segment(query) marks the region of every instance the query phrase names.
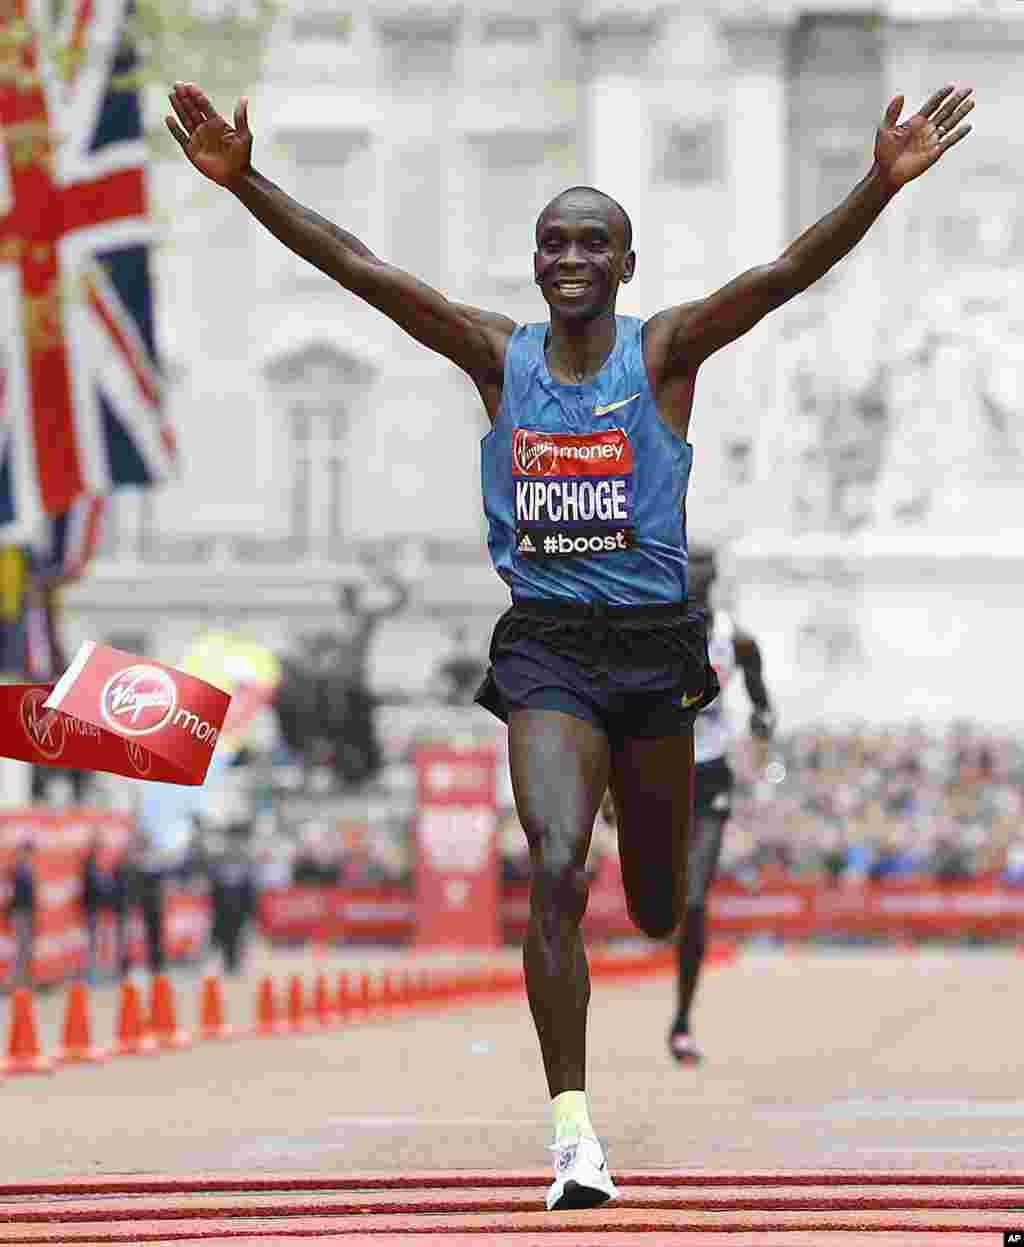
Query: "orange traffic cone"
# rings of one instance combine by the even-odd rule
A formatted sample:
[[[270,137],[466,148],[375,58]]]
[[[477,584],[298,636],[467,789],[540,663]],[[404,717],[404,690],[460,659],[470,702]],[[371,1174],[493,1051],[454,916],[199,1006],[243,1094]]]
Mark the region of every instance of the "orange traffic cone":
[[[383,994],[385,1009],[390,1015],[400,1011],[403,1007],[402,984],[401,975],[397,972],[385,972],[383,976]]]
[[[415,996],[412,973],[408,970],[402,970],[398,977],[398,1000],[401,1010],[407,1010],[413,1006]]]
[[[449,975],[441,970],[428,970],[427,975],[427,985],[426,992],[428,1004],[432,1007],[439,1007],[447,1001],[450,989]]]
[[[434,974],[433,993],[433,1002],[437,1005],[442,1007],[448,1005],[455,995],[456,987],[454,973],[450,970],[439,970]]]
[[[287,1029],[294,1033],[305,1031],[308,1027],[305,1011],[305,1006],[302,980],[300,975],[296,974],[290,977],[287,999]]]
[[[254,1032],[259,1035],[275,1035],[283,1033],[287,1029],[286,1024],[278,1019],[273,982],[271,976],[265,976],[260,982],[257,999],[256,1020]]]
[[[424,1005],[429,1008],[437,1006],[443,998],[444,987],[440,972],[436,972],[426,967],[422,972],[422,985],[421,992]]]
[[[335,1014],[339,1023],[351,1021],[355,1010],[355,1002],[353,990],[349,975],[345,972],[341,972],[338,977],[336,997]]]
[[[357,1017],[364,1020],[370,1016],[373,1005],[371,980],[367,972],[362,972],[359,977],[354,992],[354,1012]]]
[[[211,974],[203,980],[202,990],[199,1033],[202,1040],[231,1038],[234,1029],[225,1023],[221,988],[219,979]]]
[[[420,995],[422,1004],[429,1009],[437,1005],[440,998],[440,975],[425,967],[421,974],[421,982]]]
[[[415,969],[408,972],[406,976],[406,1002],[409,1008],[417,1008],[425,1002],[425,978],[423,969]]]
[[[118,1055],[147,1055],[155,1053],[159,1048],[145,1021],[138,989],[132,981],[126,979],[122,981],[117,1026],[117,1042],[115,1050]]]
[[[63,1044],[56,1059],[62,1064],[89,1063],[99,1063],[108,1059],[110,1052],[91,1045],[87,986],[80,980],[75,980],[68,989],[63,1029]]]
[[[329,1028],[334,1024],[336,1017],[334,1005],[330,998],[330,994],[326,974],[320,973],[316,979],[314,993],[314,1011],[317,1022],[322,1028]]]
[[[166,1049],[182,1048],[190,1046],[193,1041],[192,1034],[177,1027],[173,988],[168,976],[161,974],[153,975],[151,983],[150,1010],[150,1027],[160,1047]]]
[[[390,1011],[391,1003],[390,981],[388,975],[384,972],[368,976],[364,991],[364,999],[368,1014],[384,1015]]]
[[[705,960],[710,964],[729,964],[737,960],[738,954],[737,946],[733,941],[719,940],[713,940],[708,949]]]
[[[32,992],[26,988],[17,988],[13,994],[11,1004],[11,1024],[7,1059],[3,1065],[3,1073],[7,1075],[20,1074],[48,1074],[53,1072],[53,1064],[41,1055],[35,1022]]]
[[[515,985],[513,973],[500,966],[492,966],[488,972],[488,993],[495,998],[500,998],[512,992]]]

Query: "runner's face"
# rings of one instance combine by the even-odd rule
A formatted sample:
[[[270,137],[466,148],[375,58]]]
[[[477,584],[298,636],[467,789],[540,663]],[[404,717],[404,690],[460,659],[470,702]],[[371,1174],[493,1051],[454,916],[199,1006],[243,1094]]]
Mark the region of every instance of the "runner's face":
[[[553,314],[568,320],[579,321],[594,319],[613,307],[619,283],[631,279],[635,264],[635,254],[625,249],[624,225],[619,214],[601,199],[580,195],[557,200],[542,214],[537,227],[537,247],[534,257],[535,278]]]

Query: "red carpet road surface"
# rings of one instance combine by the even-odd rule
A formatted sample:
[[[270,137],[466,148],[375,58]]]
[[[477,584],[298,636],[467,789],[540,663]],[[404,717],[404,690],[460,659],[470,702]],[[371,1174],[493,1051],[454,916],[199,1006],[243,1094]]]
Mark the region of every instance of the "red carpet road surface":
[[[341,1244],[408,1242],[421,1235],[441,1236],[446,1244],[467,1243],[626,1243],[642,1236],[651,1244],[765,1243],[782,1243],[961,1244],[990,1242],[1009,1228],[1024,1230],[1024,1172],[957,1175],[919,1172],[907,1174],[819,1173],[624,1172],[620,1175],[622,1199],[601,1209],[555,1214],[536,1211],[546,1181],[542,1174],[464,1172],[456,1174],[350,1175],[346,1178],[285,1178],[122,1179],[0,1187],[0,1244],[290,1242],[302,1240]]]
[[[878,1247],[999,1247],[1005,1230],[1024,1231],[1024,1097],[1021,1093],[1018,1001],[1024,960],[1012,952],[749,952],[707,976],[696,1021],[709,1058],[697,1071],[671,1065],[665,1047],[671,984],[666,977],[595,983],[589,1057],[593,1112],[623,1198],[601,1209],[551,1215],[542,1211],[549,1127],[535,1039],[523,999],[388,1019],[322,1033],[223,1042],[0,1083],[0,1243],[367,1243],[387,1247],[433,1233],[445,1243],[624,1247],[626,1243]]]

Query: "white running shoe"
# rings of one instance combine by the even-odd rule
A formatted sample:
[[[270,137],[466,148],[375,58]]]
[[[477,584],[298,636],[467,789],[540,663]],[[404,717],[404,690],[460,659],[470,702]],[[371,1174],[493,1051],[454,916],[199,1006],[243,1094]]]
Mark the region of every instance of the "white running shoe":
[[[555,1179],[547,1192],[546,1205],[548,1211],[591,1208],[617,1197],[618,1192],[610,1176],[602,1147],[596,1139],[587,1137],[564,1140],[548,1149],[555,1153],[554,1167]]]
[[[690,1065],[697,1065],[703,1060],[703,1053],[692,1037],[687,1032],[677,1031],[671,1034],[669,1038],[669,1046],[671,1054],[679,1064]]]

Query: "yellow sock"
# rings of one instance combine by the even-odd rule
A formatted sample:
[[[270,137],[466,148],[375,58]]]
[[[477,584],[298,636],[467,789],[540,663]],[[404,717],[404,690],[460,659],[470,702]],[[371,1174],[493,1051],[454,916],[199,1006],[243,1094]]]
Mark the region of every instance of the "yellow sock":
[[[556,1145],[566,1138],[579,1137],[597,1138],[590,1120],[586,1091],[571,1090],[561,1093],[553,1098],[551,1102]]]

